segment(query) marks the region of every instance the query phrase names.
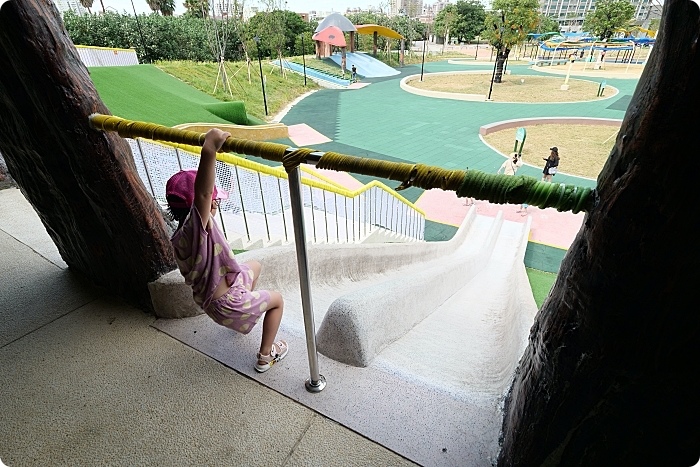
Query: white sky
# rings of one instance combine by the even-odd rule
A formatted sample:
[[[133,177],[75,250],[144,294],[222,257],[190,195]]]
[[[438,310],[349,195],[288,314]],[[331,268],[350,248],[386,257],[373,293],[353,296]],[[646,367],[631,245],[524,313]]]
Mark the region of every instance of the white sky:
[[[314,10],[319,12],[334,11],[344,13],[348,7],[354,8],[358,7],[366,9],[371,5],[379,5],[383,0],[287,0],[287,9],[297,12],[307,12]],[[131,0],[102,0],[106,9],[110,10],[114,9],[121,14],[125,9],[127,13],[133,14],[133,10]],[[137,13],[151,13],[146,0],[133,0],[133,4],[136,9]],[[175,0],[176,9],[174,14],[178,15],[183,13],[187,10],[183,7],[184,0]],[[245,0],[246,7],[251,6],[262,6],[261,2],[254,0]],[[101,10],[100,1],[95,0],[92,7],[93,12]],[[283,2],[285,0],[277,0]]]

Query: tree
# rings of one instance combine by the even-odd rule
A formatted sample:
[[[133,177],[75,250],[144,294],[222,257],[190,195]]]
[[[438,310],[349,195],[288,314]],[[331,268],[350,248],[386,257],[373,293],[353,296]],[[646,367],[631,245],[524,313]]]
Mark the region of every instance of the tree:
[[[700,50],[697,46],[700,12],[696,3],[685,0],[666,0],[659,37],[627,110],[614,147],[597,181],[596,200],[562,263],[556,282],[534,320],[528,343],[505,401],[499,466],[539,466],[543,465],[680,466],[696,465],[700,454],[700,378],[700,316],[696,307],[698,275],[696,258],[688,255],[684,245],[694,245],[700,233],[700,205],[680,205],[692,197],[698,179],[693,171],[677,171],[677,164],[691,163],[700,114],[687,111],[700,105]],[[664,160],[673,154],[674,165]]]
[[[550,32],[559,32],[559,22],[555,19],[546,15],[540,14],[538,17],[538,21],[536,26],[534,30],[530,31],[532,33],[538,33],[538,34]]]
[[[186,0],[183,4],[187,11],[186,11],[185,15],[196,18],[204,18],[209,16],[209,7],[208,0]]]
[[[442,51],[444,52],[445,45],[450,39],[451,30],[456,27],[459,19],[459,15],[455,5],[449,4],[438,13],[435,19],[435,33],[443,37],[443,46]]]
[[[175,9],[175,4],[174,0],[158,0],[158,7],[161,13],[165,16],[173,16]]]
[[[492,5],[493,10],[486,15],[484,32],[482,34],[496,50],[496,69],[494,83],[501,83],[504,64],[512,48],[527,38],[527,34],[536,27],[539,17],[539,0],[495,0]]]
[[[595,4],[595,9],[588,11],[585,16],[583,26],[584,30],[588,31],[602,40],[606,40],[612,37],[615,32],[620,28],[627,26],[634,16],[635,7],[627,0],[598,0]]]
[[[484,27],[485,13],[484,7],[482,3],[476,0],[459,0],[455,5],[459,17],[456,26],[454,27],[453,34],[456,35],[459,41],[472,41],[475,37],[481,33]]]
[[[169,239],[170,229],[160,208],[140,181],[129,146],[122,138],[92,130],[87,117],[94,112],[110,114],[99,97],[88,72],[67,34],[57,10],[51,3],[26,1],[4,4],[0,11],[0,102],[0,151],[21,191],[36,211],[62,257],[72,272],[83,276],[91,283],[146,310],[152,309],[148,283],[176,267]]]
[[[298,14],[287,10],[274,10],[272,11],[260,12],[253,16],[248,22],[246,36],[249,41],[256,36],[260,38],[260,46],[262,56],[276,56],[280,58],[291,55],[298,55],[296,48],[298,37],[304,32],[310,32],[309,24],[305,23]]]
[[[160,7],[159,2],[160,4],[159,0],[146,0],[147,4],[148,4],[150,9],[154,12],[158,12]]]
[[[91,14],[91,8],[94,2],[94,0],[80,0],[81,5],[87,9],[89,14],[90,12]]]

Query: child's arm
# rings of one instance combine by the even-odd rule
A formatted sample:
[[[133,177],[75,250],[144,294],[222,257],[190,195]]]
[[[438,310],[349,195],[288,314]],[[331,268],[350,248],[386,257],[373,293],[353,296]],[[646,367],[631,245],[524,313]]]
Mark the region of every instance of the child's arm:
[[[199,165],[195,182],[195,191],[194,204],[197,208],[200,214],[203,226],[207,225],[212,209],[212,197],[215,181],[215,168],[216,154],[221,148],[226,139],[230,136],[230,133],[214,128],[208,131],[205,137],[205,141],[202,147]]]

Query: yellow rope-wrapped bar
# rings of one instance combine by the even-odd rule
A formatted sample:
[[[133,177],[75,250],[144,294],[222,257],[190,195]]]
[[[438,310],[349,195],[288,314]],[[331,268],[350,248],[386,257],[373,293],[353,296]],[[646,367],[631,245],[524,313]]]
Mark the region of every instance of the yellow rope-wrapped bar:
[[[422,164],[400,163],[345,155],[333,152],[324,152],[317,164],[317,168],[355,173],[383,178],[402,182],[397,190],[413,186],[425,189],[437,188],[449,191],[455,191],[458,197],[471,197],[499,204],[520,204],[525,203],[543,208],[553,207],[560,211],[589,211],[595,201],[595,190],[578,186],[543,182],[528,176],[511,176],[490,174],[474,170],[449,170]],[[151,123],[132,121],[109,115],[94,114],[89,117],[91,127],[106,131],[114,131],[124,138],[143,138],[197,146],[203,146],[205,133],[181,130]],[[258,157],[268,160],[282,163],[288,173],[302,163],[313,150],[308,148],[299,148],[288,151],[288,146],[277,143],[261,142],[229,137],[222,147],[221,152],[231,152]]]

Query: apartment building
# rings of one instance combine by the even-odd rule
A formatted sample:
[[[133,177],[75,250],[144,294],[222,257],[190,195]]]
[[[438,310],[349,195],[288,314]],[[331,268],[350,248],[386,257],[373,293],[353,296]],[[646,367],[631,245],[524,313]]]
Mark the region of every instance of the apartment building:
[[[67,11],[71,11],[79,15],[83,15],[87,13],[87,11],[78,0],[53,0],[61,16]]]
[[[595,0],[540,0],[540,11],[547,16],[554,18],[558,21],[562,32],[581,32],[583,20],[587,11],[595,8]],[[630,0],[635,7],[635,12],[633,17],[633,21],[642,24],[652,19],[660,17],[662,4],[657,0]]]

